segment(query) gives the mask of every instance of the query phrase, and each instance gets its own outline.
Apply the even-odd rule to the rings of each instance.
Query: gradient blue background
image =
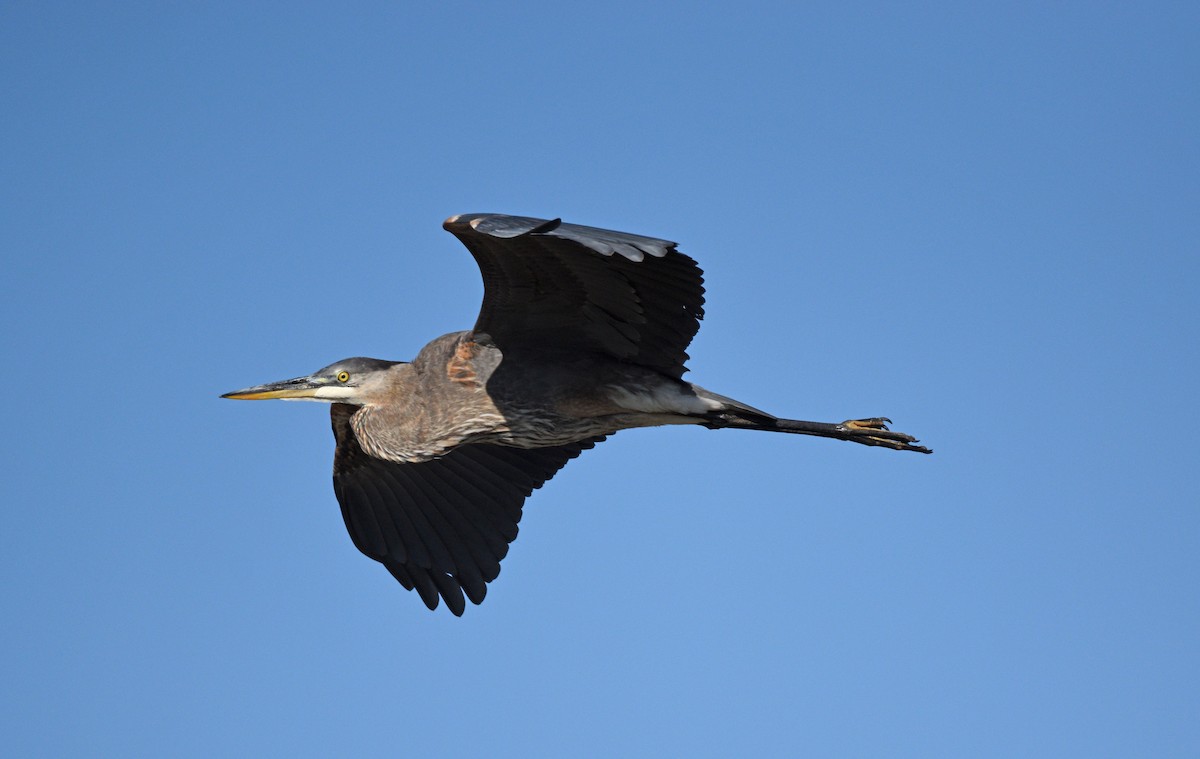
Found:
[[[1196,394],[1200,331],[1200,60],[1196,4],[1030,3],[983,10],[954,3],[813,7],[747,2],[721,10],[692,4],[395,4],[203,3],[15,4],[0,7],[0,225],[5,414],[0,549],[0,752],[12,756],[538,756],[1200,756],[1200,513]],[[937,450],[929,458],[811,439],[675,428],[625,432],[574,462],[528,503],[520,536],[484,604],[460,619],[429,611],[349,543],[329,482],[332,442],[324,406],[218,401],[219,392],[308,372],[347,355],[410,359],[428,338],[472,325],[482,290],[473,261],[439,222],[475,210],[553,217],[675,239],[707,270],[709,314],[691,352],[694,381],[782,415],[829,421],[884,413]]]

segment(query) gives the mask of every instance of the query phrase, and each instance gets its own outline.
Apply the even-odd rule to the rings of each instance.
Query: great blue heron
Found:
[[[628,428],[678,424],[816,435],[891,449],[931,453],[912,436],[889,430],[885,417],[823,423],[782,419],[683,380],[687,347],[698,329],[704,301],[701,269],[670,241],[541,219],[489,214],[454,215],[442,225],[464,243],[482,270],[486,294],[474,329],[445,335],[426,345],[411,363],[359,357],[336,362],[310,375],[227,393],[224,398],[329,401],[336,444],[333,484],[349,534],[360,552],[382,563],[407,590],[415,589],[430,610],[442,599],[455,615],[463,614],[466,598],[481,604],[517,532],[524,500],[570,460],[613,433]]]

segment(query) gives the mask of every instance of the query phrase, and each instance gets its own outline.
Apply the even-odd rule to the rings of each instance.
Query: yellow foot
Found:
[[[931,449],[915,444],[919,441],[914,437],[904,433],[891,431],[887,426],[892,420],[882,417],[864,419],[848,420],[838,425],[838,429],[847,434],[845,439],[865,445],[886,447],[898,450],[906,450],[924,453],[932,453]]]

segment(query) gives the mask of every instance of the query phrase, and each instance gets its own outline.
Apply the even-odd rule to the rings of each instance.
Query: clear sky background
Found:
[[[691,4],[163,3],[13,3],[0,7],[0,283],[6,399],[0,544],[0,753],[12,756],[634,756],[1200,756],[1200,513],[1196,391],[1200,348],[1200,14],[1195,3],[838,5],[837,11],[782,3]],[[693,381],[784,416],[827,421],[886,414],[937,451],[929,458],[811,438],[673,428],[625,432],[579,458],[529,501],[518,539],[482,607],[432,613],[350,544],[329,481],[333,443],[323,405],[219,401],[219,392],[305,373],[349,355],[410,359],[429,338],[473,324],[482,290],[472,258],[439,224],[448,215],[481,210],[549,217],[675,239],[708,273],[708,316],[691,351]]]

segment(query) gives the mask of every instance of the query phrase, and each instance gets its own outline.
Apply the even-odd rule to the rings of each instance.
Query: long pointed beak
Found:
[[[219,397],[231,399],[248,400],[282,399],[287,400],[313,399],[320,388],[324,387],[326,383],[312,376],[306,376],[278,382],[256,386],[223,394]]]

